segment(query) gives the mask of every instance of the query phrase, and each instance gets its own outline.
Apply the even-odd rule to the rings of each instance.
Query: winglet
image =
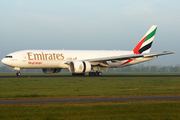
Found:
[[[136,46],[133,50],[134,54],[149,53],[154,39],[155,34],[157,29],[157,25],[152,25],[150,29],[148,31],[143,37],[141,40]]]

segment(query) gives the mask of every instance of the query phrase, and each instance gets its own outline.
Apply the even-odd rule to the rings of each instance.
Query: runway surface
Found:
[[[0,76],[0,78],[5,78],[18,77],[22,78],[31,77],[180,77],[180,75],[109,75],[95,76],[90,76],[86,75],[84,76],[79,76],[65,75],[24,75],[20,76]]]
[[[26,100],[2,100],[1,99],[0,104],[16,104],[31,103],[56,103],[60,102],[58,103],[67,102],[88,102],[93,101],[91,102],[110,101],[126,101],[141,100],[161,100],[176,99],[180,99],[180,96],[159,96],[153,97],[155,96],[151,96],[149,97],[126,97],[110,98],[83,98],[67,99],[42,99]]]

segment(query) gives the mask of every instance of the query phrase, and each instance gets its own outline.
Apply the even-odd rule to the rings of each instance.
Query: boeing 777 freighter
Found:
[[[94,50],[26,50],[14,52],[9,54],[4,58],[3,58],[1,62],[6,65],[9,66],[13,67],[14,71],[15,69],[17,73],[16,76],[21,76],[20,69],[41,69],[45,73],[58,73],[63,69],[69,69],[73,76],[74,75],[85,75],[85,73],[89,73],[90,76],[98,75],[102,75],[101,70],[107,68],[118,68],[127,66],[143,62],[157,58],[157,57],[163,55],[172,54],[175,52],[169,52],[167,51],[154,53],[150,53],[150,51],[154,38],[157,29],[157,25],[153,25],[143,37],[133,50],[129,51],[116,51]]]

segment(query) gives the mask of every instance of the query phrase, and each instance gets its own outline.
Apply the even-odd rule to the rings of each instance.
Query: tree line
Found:
[[[134,65],[136,66],[132,66],[120,68],[110,68],[102,70],[102,72],[112,73],[115,72],[180,72],[180,65],[170,66],[164,66],[148,65],[149,66],[141,65]],[[7,73],[14,72],[14,71],[11,67],[5,66],[1,66],[0,69],[0,73]],[[40,73],[43,71],[40,69],[22,69],[21,72],[34,73]],[[70,72],[66,69],[65,69],[60,72]]]
[[[135,65],[137,66],[132,66],[120,68],[113,69],[115,68],[107,69],[102,70],[105,72],[180,72],[180,65],[170,66],[163,66],[149,65],[151,66],[147,65],[149,66],[141,65]]]

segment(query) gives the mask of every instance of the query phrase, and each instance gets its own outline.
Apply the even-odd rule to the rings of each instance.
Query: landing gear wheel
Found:
[[[89,76],[94,76],[94,72],[89,72]]]
[[[21,76],[21,73],[19,72],[15,74],[17,75],[15,76]]]
[[[95,72],[95,76],[98,76],[100,74],[97,72]]]
[[[99,72],[99,76],[102,76],[102,72]]]

